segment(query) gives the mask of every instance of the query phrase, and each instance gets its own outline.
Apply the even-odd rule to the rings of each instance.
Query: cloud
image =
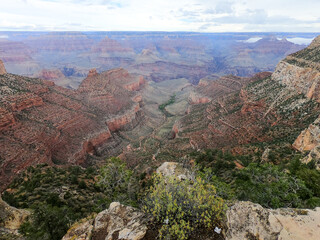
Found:
[[[318,32],[320,28],[320,21],[318,11],[320,7],[320,0],[307,0],[303,2],[299,0],[270,0],[266,1],[246,0],[229,0],[225,1],[219,0],[152,0],[33,0],[1,0],[5,3],[1,4],[0,15],[0,30],[65,30],[84,31],[88,30],[107,31],[117,30],[142,31],[205,31],[209,32],[226,31],[306,31]]]

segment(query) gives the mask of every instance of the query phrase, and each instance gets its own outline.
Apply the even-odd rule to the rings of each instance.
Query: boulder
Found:
[[[114,202],[110,204],[109,208],[99,213],[95,218],[90,220],[86,219],[74,225],[69,229],[68,233],[64,236],[62,240],[107,240],[138,240],[142,239],[145,235],[147,231],[147,226],[148,218],[144,214],[144,213],[132,207],[122,205],[118,202]]]
[[[273,210],[264,208],[260,205],[249,202],[239,202],[227,210],[227,220],[228,230],[226,236],[226,240],[245,240],[243,239],[280,240],[317,240],[320,235],[320,208],[316,208],[315,210],[295,209],[286,208]]]

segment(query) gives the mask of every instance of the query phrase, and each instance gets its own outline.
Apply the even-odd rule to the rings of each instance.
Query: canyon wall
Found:
[[[289,88],[297,91],[308,98],[318,102],[319,104],[320,100],[320,36],[313,40],[313,42],[306,48],[289,56],[279,63],[275,71],[272,76],[272,79],[283,84]],[[319,135],[320,131],[319,126],[320,119],[318,117],[308,128],[301,132],[301,133],[293,143],[293,147],[301,152],[307,151],[311,152],[303,159],[306,163],[312,160],[316,161],[317,168],[320,168],[320,140]]]
[[[2,97],[0,101],[0,129],[1,133],[0,142],[0,179],[2,188],[20,171],[31,165],[42,163],[55,164],[74,164],[87,165],[107,156],[109,152],[114,152],[121,147],[119,138],[112,136],[114,132],[133,128],[143,121],[144,114],[141,108],[143,104],[139,89],[143,88],[145,82],[142,77],[130,75],[125,69],[117,69],[99,74],[92,70],[77,91],[60,87],[49,81],[9,74],[0,75],[0,92]]]

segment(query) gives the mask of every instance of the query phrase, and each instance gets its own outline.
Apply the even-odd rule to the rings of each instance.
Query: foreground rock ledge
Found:
[[[101,212],[93,219],[76,223],[67,233],[62,240],[114,240],[118,239],[125,240],[138,240],[142,239],[145,235],[147,231],[147,217],[140,211],[132,207],[124,206],[118,202],[114,202],[110,204],[109,209],[105,210]]]
[[[231,240],[256,239],[270,240],[318,240],[320,235],[320,209],[319,207],[314,210],[300,209],[294,209],[286,208],[273,210],[264,208],[260,205],[249,202],[238,202],[227,211],[227,220],[228,230],[226,239]]]

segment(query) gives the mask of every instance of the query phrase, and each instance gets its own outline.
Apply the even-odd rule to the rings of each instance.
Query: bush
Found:
[[[284,171],[281,171],[278,167],[271,164],[260,164],[251,163],[249,166],[243,169],[238,172],[236,182],[238,199],[243,200],[249,200],[260,204],[265,207],[271,208],[288,207],[301,207],[303,204],[303,200],[310,198],[311,192],[300,179],[290,175]]]
[[[100,174],[98,178],[98,182],[97,184],[100,189],[108,196],[109,196],[111,201],[118,201],[122,203],[136,206],[137,194],[139,190],[138,183],[134,176],[131,170],[127,169],[126,164],[122,162],[120,158],[113,157],[106,160],[106,164],[100,169]]]
[[[180,181],[174,177],[165,178],[159,175],[154,175],[154,184],[147,192],[142,209],[147,213],[152,215],[157,223],[157,224],[161,225],[159,232],[160,239],[168,238],[171,239],[187,239],[194,229],[204,229],[213,230],[215,226],[220,226],[220,222],[224,216],[225,206],[223,199],[217,196],[215,187],[211,184],[206,184],[204,180],[198,177],[193,181],[189,180]]]

